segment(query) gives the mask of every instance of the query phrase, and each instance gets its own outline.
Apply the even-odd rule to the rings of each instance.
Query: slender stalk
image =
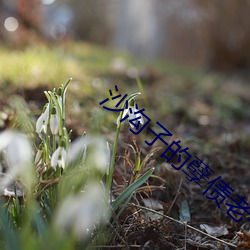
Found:
[[[114,146],[113,148],[111,161],[108,175],[107,180],[107,192],[108,194],[111,189],[113,181],[113,176],[114,170],[115,160],[117,149],[118,141],[120,130],[121,125],[120,120],[117,125],[116,132],[116,134],[114,142]],[[120,114],[119,118],[120,117],[121,117],[122,114]],[[120,112],[122,113],[124,112]]]
[[[123,109],[120,113],[118,119],[116,131],[116,135],[115,137],[114,144],[111,161],[109,171],[107,178],[107,191],[106,189],[107,195],[108,195],[111,190],[112,185],[113,181],[113,176],[114,170],[115,160],[117,149],[119,133],[120,133],[121,123],[120,121],[123,115],[124,109],[126,102],[123,105]],[[136,96],[140,95],[140,91],[129,96],[126,100],[128,102],[129,102],[135,98]],[[111,196],[111,193],[110,194]],[[111,199],[110,200],[111,202]]]
[[[50,138],[49,134],[50,126],[50,120],[52,105],[51,99],[49,99],[49,115],[48,119],[46,132],[45,136],[46,138],[44,147],[45,147],[46,160],[46,164],[48,164],[50,160],[49,157],[51,148],[50,147]]]
[[[56,149],[56,136],[54,135],[52,135],[52,141],[53,149],[53,153]]]
[[[73,78],[70,78],[67,83],[63,86],[62,95],[62,127],[66,126],[65,125],[65,104],[66,100],[65,96],[66,98],[66,93],[68,86],[72,79]]]

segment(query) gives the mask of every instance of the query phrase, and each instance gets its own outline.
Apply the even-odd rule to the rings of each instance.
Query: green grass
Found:
[[[143,69],[150,66],[154,67],[160,73],[166,73],[172,75],[177,75],[181,72],[184,77],[192,79],[202,77],[202,71],[190,67],[178,66],[174,64],[154,60],[140,59],[133,57],[127,53],[86,43],[75,42],[65,43],[66,44],[48,46],[44,45],[30,46],[21,50],[17,50],[1,45],[0,46],[0,83],[9,83],[27,86],[28,85],[33,85],[48,84],[53,86],[59,82],[63,82],[70,77],[76,80],[85,82],[89,77],[106,74],[111,72],[111,64],[113,59],[117,57],[122,58],[128,67],[136,67],[140,69]]]
[[[0,83],[8,83],[26,86],[31,85],[49,84],[49,85],[54,86],[59,83],[62,82],[71,77],[76,80],[81,81],[86,81],[88,77],[98,74],[107,72],[109,70],[112,59],[120,54],[117,52],[111,52],[111,50],[83,43],[71,43],[58,46],[47,46],[41,45],[28,47],[22,50],[14,50],[0,45]]]
[[[68,77],[67,66],[70,62],[67,60],[62,60],[62,56],[57,52],[55,50],[44,47],[30,47],[22,51],[18,50],[12,50],[1,47],[0,50],[1,59],[0,64],[0,81],[3,83],[8,83],[26,86],[28,85],[41,84],[52,82],[53,84]]]
[[[237,119],[245,116],[244,103],[240,100],[242,93],[247,92],[247,87],[243,85],[226,87],[228,80],[225,76],[205,71],[201,69],[188,66],[182,66],[171,63],[167,61],[137,58],[124,52],[119,51],[108,48],[81,42],[69,42],[67,43],[47,46],[45,45],[30,46],[24,49],[20,50],[11,49],[0,44],[0,85],[4,86],[11,85],[24,87],[30,86],[35,87],[39,85],[45,85],[49,88],[54,87],[66,82],[71,76],[73,79],[70,92],[74,96],[70,99],[79,103],[84,116],[91,116],[100,101],[108,96],[108,90],[118,84],[119,92],[130,94],[139,91],[139,87],[134,79],[130,79],[126,78],[126,71],[122,74],[118,74],[113,71],[111,66],[112,62],[115,58],[121,58],[125,64],[125,69],[133,67],[143,71],[149,68],[153,69],[160,78],[155,81],[144,81],[142,78],[142,85],[140,91],[143,90],[143,96],[138,99],[139,107],[145,107],[146,113],[154,119],[161,120],[174,125],[176,121],[169,121],[169,115],[176,113],[184,113],[183,119],[187,118],[196,119],[197,114],[193,112],[194,101],[198,100],[210,106],[212,110],[215,108],[217,112],[211,112],[220,119]],[[113,119],[115,114],[108,113],[105,116],[109,121]],[[92,121],[89,119],[85,119],[84,124],[90,125]],[[234,95],[235,87],[239,94],[239,97]],[[86,105],[90,108],[85,109]]]

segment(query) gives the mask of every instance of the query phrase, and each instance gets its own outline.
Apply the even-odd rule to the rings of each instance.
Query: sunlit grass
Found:
[[[121,58],[124,62],[126,67],[129,68],[134,67],[140,69],[144,69],[148,67],[154,67],[160,73],[174,74],[175,75],[181,72],[187,77],[184,78],[193,78],[200,77],[202,73],[198,70],[191,67],[180,67],[174,64],[164,62],[150,59],[140,58],[133,57],[127,53],[120,51],[80,42],[71,42],[59,45],[52,45],[48,46],[44,45],[35,45],[22,49],[12,49],[6,46],[0,45],[0,84],[5,83],[10,83],[20,85],[29,85],[48,84],[55,85],[58,81],[62,82],[71,77],[76,80],[86,82],[91,77],[99,75],[103,75],[112,72],[111,65],[114,58]]]
[[[198,99],[213,108],[217,108],[216,116],[220,119],[229,118],[238,118],[244,116],[245,111],[242,107],[243,103],[236,100],[232,91],[235,87],[225,88],[225,77],[214,73],[190,66],[179,65],[165,61],[143,58],[138,58],[127,53],[109,48],[81,42],[66,42],[68,43],[49,45],[33,45],[21,50],[12,49],[8,47],[0,46],[0,85],[6,86],[10,84],[21,87],[44,85],[50,87],[54,86],[59,82],[65,82],[65,79],[72,77],[73,81],[71,89],[72,99],[78,104],[82,112],[89,116],[95,111],[91,109],[95,103],[98,107],[98,101],[105,96],[105,90],[110,88],[115,84],[119,86],[119,91],[129,94],[138,91],[136,80],[127,76],[127,71],[132,68],[136,69],[143,74],[148,70],[152,70],[156,76],[156,80],[146,79],[142,79],[143,88],[146,92],[142,95],[147,97],[147,102],[144,100],[139,100],[139,106],[143,106],[152,117],[155,115],[159,118],[168,120],[168,116],[173,113],[182,113],[187,111],[187,104],[191,109],[194,100]],[[116,72],[112,66],[112,64],[117,58],[124,63],[122,72]],[[90,119],[85,119],[85,123],[91,123]],[[223,92],[229,92],[226,99]],[[87,110],[83,109],[86,106],[92,106]],[[195,113],[190,119],[194,119]],[[109,116],[113,120],[113,114]]]
[[[29,47],[23,50],[13,50],[0,46],[0,54],[1,58],[0,63],[0,83],[8,83],[25,86],[30,85],[48,84],[55,85],[57,81],[62,82],[69,78],[69,75],[75,78],[80,80],[84,80],[85,74],[84,69],[79,61],[66,56],[62,49],[54,47],[53,48],[42,46],[35,46]]]

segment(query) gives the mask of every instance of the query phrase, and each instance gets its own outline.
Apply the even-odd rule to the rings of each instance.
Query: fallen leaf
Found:
[[[155,210],[163,210],[163,206],[159,201],[149,198],[144,198],[143,201],[144,205],[148,208]]]
[[[229,233],[227,228],[226,225],[216,226],[212,226],[205,224],[201,224],[200,227],[201,229],[210,235],[216,237],[222,236],[223,235],[227,235]]]
[[[244,241],[239,243],[238,242],[238,247],[246,248],[250,248],[250,232],[242,231],[244,232],[239,232],[235,233]]]

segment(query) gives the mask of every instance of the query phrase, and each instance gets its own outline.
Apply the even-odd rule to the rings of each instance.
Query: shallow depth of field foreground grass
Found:
[[[1,137],[8,138],[7,142],[0,141],[1,180],[0,249],[107,249],[235,249],[237,245],[241,247],[250,247],[249,235],[243,232],[249,229],[248,215],[249,209],[234,215],[237,222],[228,216],[226,203],[232,203],[228,194],[218,197],[219,209],[215,200],[206,198],[208,194],[202,195],[209,186],[208,182],[219,177],[232,188],[230,196],[238,202],[240,197],[245,197],[245,201],[250,203],[249,188],[250,113],[249,109],[250,101],[249,97],[250,85],[247,79],[237,75],[222,75],[200,69],[174,65],[169,63],[134,58],[130,55],[117,51],[82,43],[66,43],[59,46],[31,46],[21,50],[12,50],[0,45],[0,122],[1,136],[7,131],[13,130],[26,134],[33,150],[31,154],[32,164],[16,171],[9,172],[10,162],[6,161],[6,152],[20,157],[16,164],[22,160],[22,155],[8,149],[13,139],[17,148],[19,135]],[[116,123],[119,112],[110,112],[98,104],[109,97],[109,90],[115,91],[115,84],[120,95],[142,92],[134,100],[151,120],[150,124],[138,135],[132,134],[128,121],[122,121],[118,136]],[[212,169],[209,179],[203,179],[198,183],[188,181],[187,175],[183,172],[191,161],[181,170],[175,170],[171,165],[180,166],[177,155],[167,163],[165,158],[161,156],[171,142],[180,140],[181,149],[189,148],[188,152],[194,157],[196,156]],[[55,125],[60,124],[60,128],[54,127],[47,134],[40,131],[36,132],[36,123],[46,103],[51,107],[47,110],[52,115],[59,115],[62,120],[55,120]],[[144,142],[152,142],[155,137],[151,131],[158,133],[166,133],[160,127],[157,122],[171,132],[172,137],[162,136],[168,145],[158,139],[151,147]],[[60,105],[61,85],[65,87],[69,77],[73,78],[65,91],[64,109]],[[8,190],[13,193],[6,193],[5,177],[11,173],[17,180],[8,178]],[[113,172],[112,188],[110,192],[105,188],[111,179],[107,176]],[[110,170],[117,137],[117,151],[113,162],[114,170]],[[70,160],[64,160],[64,148],[68,153]],[[106,105],[113,108],[117,104],[115,100]],[[35,154],[41,149],[41,156],[35,159]]]

